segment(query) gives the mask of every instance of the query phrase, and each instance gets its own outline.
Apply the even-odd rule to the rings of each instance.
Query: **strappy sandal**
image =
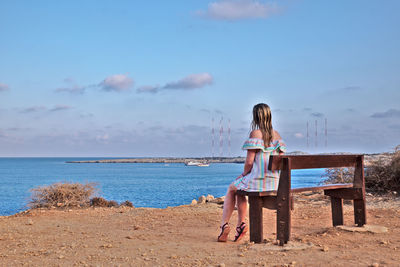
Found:
[[[246,223],[244,222],[242,222],[240,226],[236,227],[236,233],[235,237],[234,242],[240,241],[244,236],[247,232],[248,231],[248,227]]]
[[[227,241],[230,230],[230,227],[228,223],[226,223],[219,228],[221,228],[221,232],[219,236],[218,237],[218,242],[225,242]]]

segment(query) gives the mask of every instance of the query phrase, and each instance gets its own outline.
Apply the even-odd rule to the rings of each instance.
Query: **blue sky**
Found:
[[[0,156],[212,156],[211,124],[214,117],[215,137],[214,155],[219,155],[219,130],[221,117],[223,128],[223,155],[244,155],[241,146],[249,132],[252,105],[264,102],[272,107],[274,128],[279,131],[291,151],[300,150],[312,153],[341,151],[363,153],[390,151],[400,143],[400,30],[400,1],[307,1],[295,0],[273,1],[238,0],[132,1],[0,1]],[[325,118],[328,123],[328,146],[323,135]],[[231,149],[228,148],[228,119],[231,127]],[[306,126],[309,122],[309,146],[307,147]],[[319,137],[315,138],[315,120]]]

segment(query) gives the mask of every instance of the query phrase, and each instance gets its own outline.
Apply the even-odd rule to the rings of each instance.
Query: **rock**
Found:
[[[361,227],[338,225],[340,226],[336,226],[336,228],[347,231],[354,232],[361,232],[380,233],[384,233],[388,232],[388,230],[387,228],[383,226],[373,225],[365,225]]]
[[[321,249],[321,251],[326,252],[330,251],[329,250],[329,248],[325,246]]]
[[[210,201],[214,200],[214,196],[212,195],[207,195],[206,198],[206,202],[212,202]]]
[[[370,267],[379,267],[380,266],[379,263],[376,262],[372,264],[371,263]]]
[[[215,198],[209,201],[210,203],[223,204],[224,202],[225,196],[223,196],[221,197]]]
[[[62,259],[66,257],[62,255],[60,255],[59,254],[58,259]]]
[[[225,267],[225,264],[223,263],[221,263],[217,266],[221,267]]]
[[[198,204],[197,200],[193,199],[191,203],[191,205],[195,205]]]
[[[134,237],[132,236],[126,236],[127,239],[134,239]]]
[[[291,241],[288,242],[288,243],[283,246],[278,246],[280,245],[268,243],[261,246],[256,245],[252,246],[249,247],[249,250],[256,250],[256,251],[265,253],[267,252],[278,251],[282,252],[287,251],[297,251],[309,249],[313,248],[315,246],[311,243],[307,243],[307,244],[299,242]]]
[[[33,225],[33,220],[32,219],[28,219],[27,224],[28,225]]]
[[[206,203],[206,198],[203,194],[202,196],[200,196],[198,200],[198,204],[202,204]]]

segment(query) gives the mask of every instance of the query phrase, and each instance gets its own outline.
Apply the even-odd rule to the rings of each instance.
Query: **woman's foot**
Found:
[[[218,242],[225,242],[227,241],[230,230],[230,227],[228,223],[226,223],[219,228],[221,228],[221,232],[219,236],[218,237]]]
[[[242,222],[241,225],[236,227],[236,233],[235,237],[234,242],[240,241],[244,236],[247,232],[248,231],[248,227],[246,223],[244,222]]]

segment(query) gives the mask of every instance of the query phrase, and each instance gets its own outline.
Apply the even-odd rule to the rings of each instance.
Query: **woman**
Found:
[[[236,203],[238,211],[238,219],[234,241],[239,241],[247,233],[248,229],[245,219],[247,212],[247,201],[245,196],[240,196],[236,194],[236,190],[255,191],[264,191],[277,190],[279,179],[279,171],[269,171],[267,168],[270,155],[275,155],[282,154],[286,151],[286,147],[277,131],[273,130],[271,119],[271,110],[267,104],[261,103],[253,106],[253,113],[252,130],[249,139],[245,141],[242,149],[247,150],[247,155],[243,173],[230,185],[226,194],[225,199],[221,224],[221,232],[218,238],[218,242],[226,242],[230,231],[229,221]]]

